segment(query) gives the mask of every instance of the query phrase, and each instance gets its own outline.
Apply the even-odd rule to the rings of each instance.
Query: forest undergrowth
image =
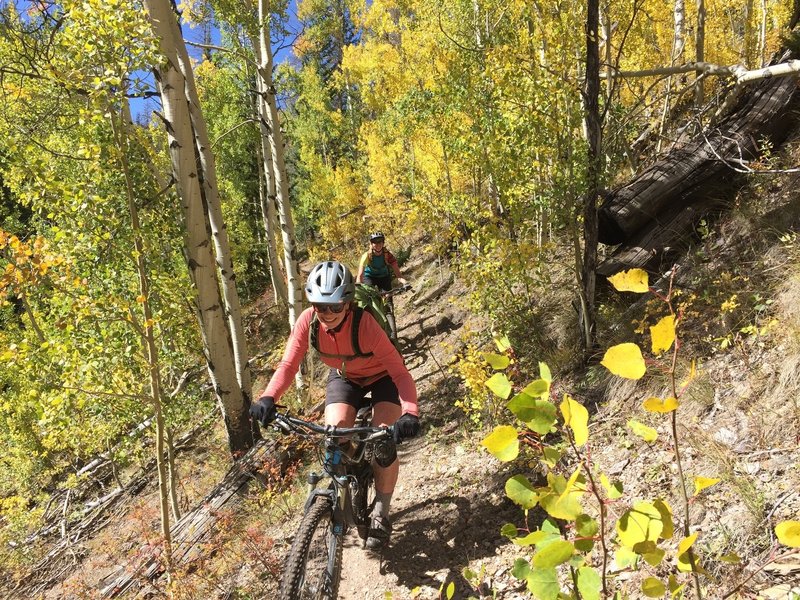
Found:
[[[510,356],[506,371],[517,393],[541,376],[537,361],[549,362],[553,402],[557,407],[566,393],[587,409],[590,438],[583,454],[565,453],[553,471],[567,476],[587,461],[622,493],[603,504],[609,520],[623,518],[635,504],[659,497],[671,507],[676,529],[683,526],[675,453],[668,419],[643,407],[644,399],[669,397],[669,378],[648,359],[648,375],[636,380],[617,377],[599,364],[575,371],[569,329],[553,324],[569,322],[568,290],[556,289],[533,301],[547,307],[567,306],[536,326],[536,336],[509,330],[510,350],[495,347],[488,324],[469,312],[469,291],[459,277],[438,296],[416,305],[426,288],[450,279],[449,267],[418,250],[405,266],[412,280],[430,278],[414,296],[397,301],[404,355],[419,387],[425,434],[401,448],[402,475],[393,505],[395,529],[390,549],[378,557],[367,554],[350,538],[345,553],[341,598],[523,598],[556,596],[531,580],[520,560],[536,567],[537,546],[520,541],[526,534],[547,530],[547,514],[539,507],[523,510],[518,492],[509,491],[508,481],[523,476],[539,491],[545,476],[534,455],[522,453],[515,461],[499,461],[481,447],[493,427],[513,423],[514,415],[486,384],[498,370],[481,361],[489,355]],[[681,397],[677,426],[683,469],[691,488],[687,506],[693,546],[705,572],[698,577],[702,598],[789,598],[799,593],[800,569],[798,554],[777,543],[775,525],[800,516],[800,402],[800,247],[796,173],[753,181],[738,197],[732,211],[705,226],[696,245],[678,261],[673,280],[680,344],[679,372],[696,374]],[[169,585],[162,578],[141,588],[157,598],[272,598],[303,500],[302,465],[281,468],[269,462],[243,498],[219,512],[213,533],[201,543],[193,561],[180,565]],[[157,496],[152,480],[73,544],[48,568],[16,581],[8,574],[2,585],[4,598],[98,598],[105,578],[159,547]],[[693,597],[691,576],[675,562],[637,559],[617,542],[625,534],[609,529],[608,586],[630,598],[659,597],[655,581],[674,588],[673,596]],[[180,456],[182,503],[187,510],[220,481],[229,465],[223,429],[217,422],[187,443]],[[615,292],[608,287],[600,320],[605,346],[643,340],[665,307],[657,297]],[[258,350],[256,388],[263,385],[280,350],[284,328],[274,325],[272,306],[264,298],[250,308],[251,335]],[[678,557],[680,536],[657,539],[668,556]],[[307,406],[322,396],[317,384]],[[797,154],[789,145],[787,163]],[[568,576],[559,585],[572,589]]]

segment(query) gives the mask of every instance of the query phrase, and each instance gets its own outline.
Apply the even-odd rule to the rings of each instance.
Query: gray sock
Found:
[[[393,492],[385,493],[376,492],[376,502],[373,510],[371,516],[379,516],[384,518],[388,518]]]

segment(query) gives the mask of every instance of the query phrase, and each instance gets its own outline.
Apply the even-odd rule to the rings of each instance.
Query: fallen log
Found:
[[[737,106],[714,127],[702,133],[686,144],[675,148],[637,176],[634,180],[615,190],[606,197],[599,210],[599,242],[609,245],[626,244],[621,252],[629,252],[628,244],[643,228],[652,226],[660,220],[666,222],[689,205],[702,202],[721,185],[731,185],[737,183],[748,169],[747,164],[759,157],[766,147],[773,148],[780,144],[788,133],[787,116],[794,107],[797,95],[797,81],[794,75],[763,80],[753,85],[748,94],[741,97]],[[788,52],[781,60],[788,59]]]
[[[667,216],[655,218],[650,226],[646,227],[636,234],[632,240],[616,250],[613,254],[598,265],[596,272],[601,277],[609,277],[621,271],[636,267],[655,273],[662,273],[670,268],[675,258],[686,251],[690,245],[692,237],[686,233],[695,231],[701,219],[725,207],[728,203],[728,198],[723,192],[715,196],[708,196],[705,200],[684,206],[679,210]]]
[[[222,507],[238,501],[260,465],[271,455],[278,455],[276,441],[262,439],[231,467],[221,482],[190,512],[186,513],[171,529],[174,564],[186,564],[202,552],[201,543],[209,537],[218,519],[218,514]],[[144,582],[153,580],[163,572],[163,564],[159,556],[150,553],[133,564],[121,567],[102,582],[100,592],[102,598],[114,598]]]

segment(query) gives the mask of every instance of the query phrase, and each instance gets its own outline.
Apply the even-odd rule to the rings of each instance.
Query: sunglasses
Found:
[[[384,243],[384,238],[377,238],[379,239],[375,239],[371,240],[371,243],[380,244]]]
[[[324,313],[329,312],[335,314],[339,314],[344,310],[345,306],[342,302],[339,304],[312,304],[313,308],[319,313]]]

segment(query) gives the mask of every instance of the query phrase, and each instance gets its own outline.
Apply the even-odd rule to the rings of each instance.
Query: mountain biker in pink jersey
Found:
[[[331,368],[326,387],[325,424],[346,427],[353,426],[358,409],[372,402],[374,426],[395,425],[395,441],[416,436],[420,430],[416,386],[400,355],[376,320],[366,311],[361,312],[358,328],[358,352],[353,348],[352,330],[355,313],[363,310],[354,306],[355,284],[351,272],[340,262],[326,261],[316,265],[309,275],[305,288],[306,297],[313,305],[301,313],[291,332],[281,361],[262,395],[250,408],[250,414],[266,426],[276,416],[276,403],[289,388],[310,346],[310,337],[314,329],[313,320],[318,320],[316,345],[322,362]],[[374,464],[376,497],[366,544],[371,550],[385,546],[391,534],[391,524],[388,517],[390,504],[399,473],[399,462],[396,458],[387,468]],[[364,398],[371,391],[371,399]]]

